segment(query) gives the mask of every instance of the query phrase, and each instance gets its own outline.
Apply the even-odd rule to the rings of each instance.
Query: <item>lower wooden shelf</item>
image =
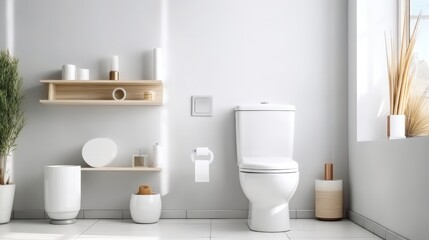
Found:
[[[162,170],[162,168],[152,167],[96,167],[98,168],[90,167],[83,167],[82,166],[81,171],[122,171],[141,172],[139,171],[146,172],[157,172]]]

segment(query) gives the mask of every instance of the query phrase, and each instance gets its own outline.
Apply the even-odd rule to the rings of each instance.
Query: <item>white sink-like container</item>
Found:
[[[156,223],[159,219],[161,214],[162,206],[160,194],[142,195],[138,195],[134,193],[131,196],[130,204],[130,208],[131,216],[134,222],[139,223]]]
[[[67,165],[53,165],[51,166],[45,166],[44,173],[44,200],[45,210],[51,220],[51,224],[69,224],[77,222],[75,219],[79,212],[81,204],[81,166]]]

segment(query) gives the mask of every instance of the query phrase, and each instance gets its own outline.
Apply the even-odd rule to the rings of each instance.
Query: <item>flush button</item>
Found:
[[[269,102],[261,102],[261,104],[269,104]]]
[[[191,114],[193,116],[198,116],[211,117],[213,112],[213,108],[212,103],[213,99],[212,96],[192,96],[191,100],[192,104],[191,109],[192,109]]]

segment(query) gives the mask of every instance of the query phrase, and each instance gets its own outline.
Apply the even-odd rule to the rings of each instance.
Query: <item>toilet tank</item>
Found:
[[[291,105],[262,104],[256,105],[240,105],[235,108],[236,130],[237,158],[239,167],[245,159],[264,158],[264,161],[273,161],[280,159],[292,159],[293,155],[294,131],[295,107]],[[268,162],[265,164],[271,164]]]

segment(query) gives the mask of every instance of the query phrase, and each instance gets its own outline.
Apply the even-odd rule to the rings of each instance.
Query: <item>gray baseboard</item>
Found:
[[[187,210],[186,213],[186,218],[191,219],[220,219],[218,218],[227,219],[242,219],[247,218],[248,214],[248,210]]]
[[[161,214],[161,218],[164,219],[186,219],[187,217],[187,211],[185,210],[162,210]]]
[[[243,219],[247,218],[248,213],[248,209],[230,210],[182,210],[166,209],[161,211],[161,219]],[[131,215],[129,210],[114,210],[86,209],[80,211],[77,217],[79,219],[130,219]],[[46,214],[44,210],[14,210],[12,214],[12,219],[49,219],[48,215]],[[314,218],[314,210],[290,210],[290,219],[310,219]]]
[[[13,219],[43,219],[45,218],[45,214],[44,210],[13,210],[12,217],[13,215]]]
[[[83,218],[86,219],[123,219],[123,211],[121,210],[84,210],[83,213]]]
[[[313,210],[296,210],[296,219],[314,219],[315,217],[315,211]]]
[[[383,226],[361,215],[350,210],[349,209],[348,214],[349,220],[371,232],[383,239],[388,240],[406,240],[408,239],[404,237],[397,234]]]

